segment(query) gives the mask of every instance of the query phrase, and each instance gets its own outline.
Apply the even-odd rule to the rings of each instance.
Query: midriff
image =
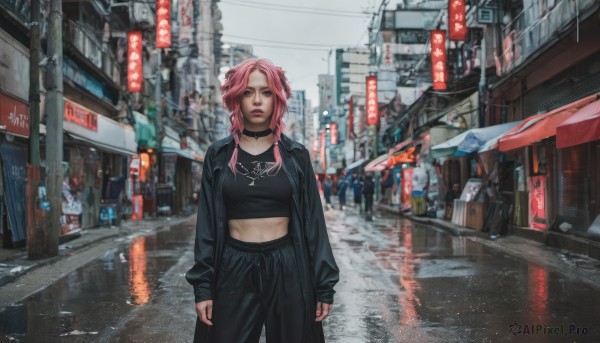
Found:
[[[285,217],[271,217],[269,218],[232,219],[228,221],[229,233],[232,238],[242,241],[256,243],[265,242],[278,239],[286,235],[288,231],[289,218]]]

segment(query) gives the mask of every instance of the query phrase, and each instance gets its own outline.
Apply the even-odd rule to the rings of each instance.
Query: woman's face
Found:
[[[268,84],[266,75],[256,69],[249,76],[248,84],[243,94],[241,105],[244,121],[244,128],[251,131],[260,131],[268,129],[270,125],[270,121],[273,114],[274,106],[274,94],[270,89]]]

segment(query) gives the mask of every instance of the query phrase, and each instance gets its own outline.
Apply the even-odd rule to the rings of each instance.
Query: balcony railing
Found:
[[[112,55],[102,47],[96,38],[89,34],[76,23],[72,21],[68,21],[67,28],[64,33],[65,41],[69,43],[79,51],[83,56],[99,70],[103,72],[109,78],[118,85],[120,84],[120,70]]]
[[[536,2],[524,10],[515,18],[511,24],[512,31],[505,33],[504,38],[503,52],[500,58],[503,73],[507,72],[522,64],[528,57],[547,43],[559,32],[567,25],[577,18],[580,13],[593,5],[596,0],[579,0],[575,1],[567,0],[557,0],[552,7],[541,11]]]

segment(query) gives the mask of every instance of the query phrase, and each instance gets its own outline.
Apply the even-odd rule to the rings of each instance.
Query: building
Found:
[[[171,47],[163,49],[155,49],[155,3],[117,1],[63,2],[63,55],[61,68],[64,82],[63,146],[58,148],[64,151],[62,165],[64,172],[62,199],[61,237],[65,239],[78,233],[82,228],[119,223],[120,218],[139,218],[144,215],[178,212],[194,202],[194,192],[199,189],[199,176],[206,146],[216,139],[213,134],[220,101],[218,74],[220,61],[220,13],[215,0],[196,0],[180,3],[172,11]],[[9,68],[0,68],[0,148],[2,152],[2,166],[16,171],[8,175],[15,180],[0,179],[0,183],[11,187],[0,187],[0,223],[5,244],[17,246],[25,242],[25,206],[15,206],[26,201],[25,188],[29,127],[29,41],[29,2],[0,2],[0,53]],[[139,42],[143,79],[141,91],[130,92],[128,88],[128,38],[133,31]],[[46,101],[44,84],[51,82],[41,70],[41,135],[45,135]],[[52,63],[52,57],[42,52],[44,69]],[[42,2],[42,19],[48,18],[48,2]],[[47,39],[47,26],[44,19],[41,24],[42,40]],[[41,145],[43,167],[45,163],[45,144]],[[208,33],[211,39],[204,37]]]

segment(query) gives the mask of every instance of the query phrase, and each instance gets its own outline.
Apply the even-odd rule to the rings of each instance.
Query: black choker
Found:
[[[243,130],[243,134],[247,136],[254,137],[257,141],[259,137],[263,137],[268,135],[272,133],[272,131],[270,128],[263,131],[256,132],[247,130],[245,129]]]

